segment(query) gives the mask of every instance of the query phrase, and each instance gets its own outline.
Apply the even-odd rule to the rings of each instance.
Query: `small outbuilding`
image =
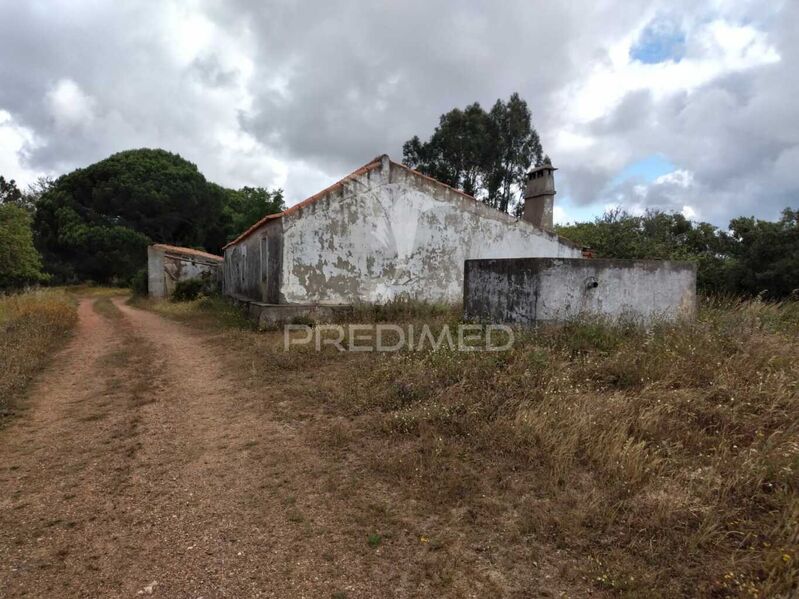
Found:
[[[177,282],[195,278],[208,277],[215,281],[220,281],[223,261],[222,257],[195,249],[164,244],[155,244],[148,247],[148,293],[151,297],[160,298],[169,297],[174,290]]]

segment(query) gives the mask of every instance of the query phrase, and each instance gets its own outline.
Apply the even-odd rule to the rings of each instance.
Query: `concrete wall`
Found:
[[[220,277],[221,261],[205,258],[201,256],[189,254],[185,255],[172,251],[163,249],[157,245],[148,247],[148,293],[151,297],[160,298],[165,298],[170,296],[174,290],[176,282],[200,277],[205,273],[210,273],[214,277]]]
[[[480,258],[538,256],[581,257],[581,248],[524,221],[520,221],[389,161],[385,156],[380,166],[346,182],[317,201],[283,218],[282,276],[280,283],[280,301],[290,303],[346,304],[359,302],[380,303],[399,297],[446,302],[458,302],[462,299],[464,259]]]
[[[507,260],[477,260],[465,262],[464,311],[467,319],[498,323],[530,324],[535,322],[562,321],[589,314],[601,315],[612,318],[631,317],[646,323],[658,318],[673,319],[694,317],[696,310],[696,266],[689,263],[661,261],[615,260],[594,259],[585,260],[537,258],[523,258]]]

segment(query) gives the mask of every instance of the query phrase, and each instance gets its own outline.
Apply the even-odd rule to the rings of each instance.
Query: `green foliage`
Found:
[[[201,296],[208,297],[219,293],[217,286],[217,280],[208,273],[204,273],[199,277],[185,280],[177,282],[171,297],[172,301],[179,302],[193,301]]]
[[[227,222],[227,241],[231,240],[266,215],[278,213],[285,209],[282,190],[269,191],[261,187],[254,188],[245,186],[237,190],[226,190],[226,201],[224,209],[224,215]]]
[[[520,201],[514,206],[514,195],[518,198],[524,183],[524,179],[531,166],[541,166],[544,161],[542,145],[538,135],[531,123],[531,113],[525,101],[515,92],[506,104],[498,99],[488,116],[493,124],[490,141],[494,150],[489,169],[486,175],[487,203],[504,212],[512,208],[520,208]]]
[[[16,183],[14,180],[7,180],[2,176],[0,176],[0,204],[12,203],[13,204],[21,204],[23,200],[23,196]]]
[[[171,297],[172,301],[180,302],[187,301],[193,301],[202,293],[204,285],[203,279],[195,278],[177,282]]]
[[[31,188],[30,196],[36,204],[34,227],[37,244],[43,254],[46,268],[60,281],[94,280],[100,282],[127,282],[143,266],[147,244],[158,242],[191,247],[201,247],[217,253],[223,244],[266,213],[282,209],[282,191],[269,192],[261,188],[243,188],[236,192],[208,182],[195,165],[174,154],[158,149],[140,149],[121,152],[85,168],[76,170],[51,183],[45,180]]]
[[[730,228],[734,242],[730,252],[733,259],[730,266],[731,291],[751,295],[763,293],[769,298],[776,298],[799,294],[799,211],[786,208],[778,222],[763,221],[752,218],[737,218],[731,221]]]
[[[14,203],[4,203],[0,207],[0,289],[4,289],[23,286],[29,284],[45,281],[47,277],[42,273],[41,257],[34,246],[31,228],[31,218],[27,211]]]
[[[144,268],[136,272],[136,273],[132,278],[130,284],[130,288],[133,295],[136,296],[144,297],[148,295],[148,270]]]
[[[752,218],[738,218],[731,221],[728,233],[708,223],[694,223],[679,214],[650,211],[640,216],[634,216],[620,210],[609,211],[592,222],[571,224],[557,227],[557,232],[565,237],[595,250],[599,257],[630,259],[666,259],[692,261],[698,265],[697,283],[700,290],[711,293],[728,293],[751,296],[761,294],[769,298],[787,297],[799,290],[799,212],[787,208],[778,222],[763,221]]]
[[[531,166],[540,166],[544,159],[542,147],[537,133],[531,123],[531,114],[526,102],[514,93],[506,103],[499,99],[488,113],[476,102],[462,110],[456,108],[440,117],[440,121],[429,141],[423,142],[416,135],[403,145],[403,162],[419,171],[481,199],[498,210],[507,211],[514,208],[514,197],[523,184],[525,175]]]
[[[146,246],[152,241],[217,249],[226,236],[220,225],[224,194],[221,189],[207,183],[195,166],[177,155],[161,150],[142,149],[121,152],[90,166],[60,177],[51,188],[44,192],[38,202],[34,228],[48,268],[60,279],[89,279],[102,282],[128,281],[144,262]]]

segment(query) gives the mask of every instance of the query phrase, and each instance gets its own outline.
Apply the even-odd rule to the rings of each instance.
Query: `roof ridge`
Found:
[[[223,257],[218,255],[212,254],[208,252],[191,248],[162,243],[155,243],[150,246],[167,251],[171,251],[177,253],[200,256],[207,257],[218,261],[223,260]]]
[[[386,154],[380,154],[367,163],[326,188],[279,213],[266,215],[222,248],[223,250],[230,246],[239,242],[253,233],[266,222],[291,214],[307,206],[312,204],[350,180],[355,178],[377,167],[386,159],[393,165],[397,166],[422,179],[481,205],[487,205],[476,197],[399,162],[394,161]],[[582,248],[582,246],[550,230],[538,227],[522,219],[517,219],[507,213],[492,207],[488,206],[509,220],[515,222],[525,222],[536,230],[553,236],[562,242],[572,246]]]
[[[294,205],[278,213],[266,215],[248,228],[234,239],[223,246],[223,250],[230,246],[239,242],[249,236],[268,221],[291,214],[317,201],[327,194],[333,191],[347,182],[377,167],[382,161],[385,154],[378,156],[331,185],[317,193]]]
[[[424,179],[436,185],[447,189],[463,197],[484,205],[487,205],[477,198],[445,183],[439,180],[425,174],[404,164],[395,162],[389,158],[390,162],[408,171],[414,175]],[[560,235],[554,231],[537,226],[522,219],[516,219],[509,214],[491,206],[487,206],[494,210],[499,214],[504,216],[517,222],[525,222],[535,229],[542,232],[551,234],[556,237],[558,241],[577,248],[583,248],[582,245]],[[545,166],[552,168],[550,164]]]

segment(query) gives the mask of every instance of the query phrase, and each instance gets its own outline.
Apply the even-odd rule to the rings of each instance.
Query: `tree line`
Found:
[[[229,189],[208,181],[192,163],[161,149],[141,149],[122,152],[53,180],[41,179],[24,191],[0,175],[0,289],[45,282],[64,283],[88,281],[125,284],[145,265],[147,245],[156,242],[192,247],[218,253],[223,245],[262,217],[285,209],[282,191],[253,187]],[[698,264],[698,286],[701,291],[782,298],[799,294],[799,210],[786,209],[776,222],[744,217],[733,219],[726,231],[710,224],[692,222],[681,215],[654,211],[636,216],[617,209],[591,221],[557,227],[561,235],[594,250],[596,256],[609,258],[690,260]],[[531,167],[549,163],[526,102],[514,93],[507,101],[499,100],[487,112],[477,103],[445,113],[426,142],[415,135],[402,146],[404,163],[467,193],[501,211],[519,214],[525,175]]]
[[[706,294],[728,294],[748,296],[762,296],[768,299],[799,298],[799,210],[786,208],[777,221],[758,220],[752,217],[732,218],[726,231],[709,223],[689,221],[682,214],[649,211],[642,215],[632,215],[622,210],[612,210],[590,222],[570,224],[556,227],[558,233],[593,250],[600,257],[628,259],[665,259],[690,261],[697,264],[697,288]]]
[[[104,160],[62,176],[55,181],[40,180],[25,192],[19,190],[15,183],[0,177],[0,288],[39,282],[68,283],[90,280],[101,283],[126,284],[146,263],[146,247],[155,242],[191,247],[219,254],[223,245],[265,215],[284,210],[282,190],[270,191],[260,187],[226,188],[206,180],[195,165],[177,155],[158,149],[140,149],[117,153]]]

